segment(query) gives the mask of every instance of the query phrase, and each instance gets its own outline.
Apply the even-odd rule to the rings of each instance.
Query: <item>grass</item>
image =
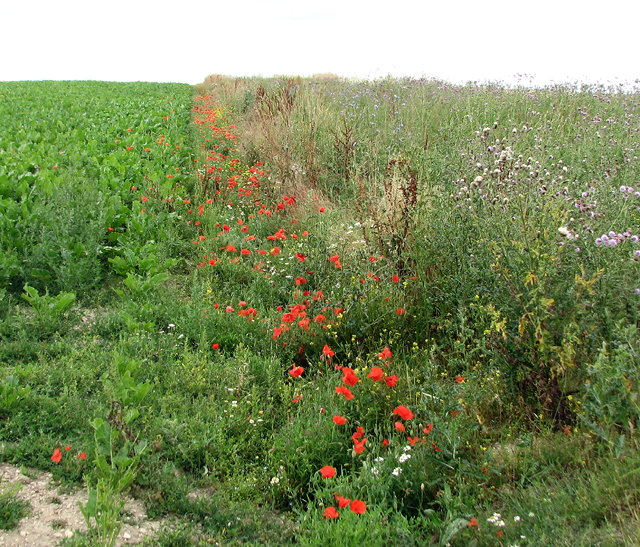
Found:
[[[44,108],[40,125],[0,136],[0,309],[0,459],[49,471],[64,483],[118,489],[144,500],[149,517],[169,519],[152,545],[514,545],[635,545],[638,540],[638,287],[638,120],[636,92],[598,88],[511,89],[500,86],[451,86],[442,82],[386,79],[373,82],[346,82],[339,79],[214,79],[198,90],[145,84],[56,83],[1,84],[0,95],[16,99],[2,111],[7,124]],[[61,118],[59,100],[74,106]],[[62,543],[90,544],[89,535]],[[329,466],[336,474],[324,479],[320,470]],[[127,108],[113,110],[113,95]]]
[[[15,490],[3,488],[0,494],[0,530],[10,531],[18,526],[20,521],[30,513],[30,502],[20,499],[16,494]]]

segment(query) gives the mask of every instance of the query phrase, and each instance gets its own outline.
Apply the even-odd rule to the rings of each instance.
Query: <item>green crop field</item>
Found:
[[[90,530],[59,541],[61,546],[111,545],[122,529],[124,495],[141,499],[150,518],[163,520],[157,536],[141,545],[468,546],[632,546],[640,543],[639,417],[640,365],[640,95],[615,88],[456,86],[433,80],[348,81],[328,76],[314,79],[210,77],[198,88],[176,84],[79,82],[0,82],[0,461],[51,472],[62,488],[89,488],[82,509]],[[14,527],[26,509],[0,486],[0,529]]]

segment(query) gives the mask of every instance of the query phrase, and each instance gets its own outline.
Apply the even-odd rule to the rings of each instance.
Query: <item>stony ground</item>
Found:
[[[61,492],[52,481],[52,474],[38,471],[23,471],[18,467],[10,464],[0,463],[0,490],[19,484],[21,488],[17,496],[29,502],[31,507],[31,513],[20,522],[19,527],[9,532],[0,530],[0,547],[51,547],[60,542],[63,537],[71,537],[76,531],[86,531],[86,525],[78,504],[79,501],[86,503],[87,499],[86,489],[80,489],[71,493]],[[160,528],[160,523],[147,520],[142,503],[137,500],[129,499],[125,508],[127,516],[116,545],[120,546],[138,543],[145,536],[152,535]]]

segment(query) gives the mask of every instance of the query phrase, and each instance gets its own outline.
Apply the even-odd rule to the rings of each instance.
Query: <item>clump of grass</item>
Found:
[[[16,488],[3,488],[0,492],[0,530],[10,531],[18,526],[21,520],[27,516],[30,512],[31,507],[29,502],[18,497]]]

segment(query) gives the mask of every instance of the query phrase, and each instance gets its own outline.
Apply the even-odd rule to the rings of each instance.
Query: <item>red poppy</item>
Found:
[[[384,373],[382,369],[377,366],[373,366],[375,367],[372,367],[371,371],[368,375],[368,377],[372,379],[375,382],[380,381],[384,378]]]
[[[400,422],[395,422],[394,425],[396,429],[400,432],[404,432],[405,430],[405,425]]]
[[[54,463],[58,463],[60,462],[62,458],[62,454],[59,448],[55,448],[54,451],[53,456],[52,454],[51,459]]]
[[[358,454],[362,453],[364,450],[364,446],[368,440],[367,438],[364,438],[360,441],[355,443],[354,447],[354,451],[357,455]]]
[[[298,322],[299,327],[307,331],[309,330],[309,326],[310,320],[308,317],[305,318]]]
[[[225,247],[225,249],[229,252],[235,252],[238,250],[232,245],[230,244]]]
[[[399,278],[398,276],[394,274],[392,279],[393,283],[397,283],[399,282]]]
[[[330,358],[331,356],[332,358],[335,354],[335,352],[331,350],[329,346],[325,344],[325,345],[322,351],[323,355]]]
[[[326,465],[321,468],[320,471],[324,479],[331,478],[333,478],[336,474],[336,470],[333,466]]]
[[[433,427],[433,426],[430,422],[423,430],[423,432],[426,434],[428,434],[432,431]]]
[[[438,447],[437,446],[435,442],[432,442],[432,447],[438,452],[442,450]]]
[[[475,527],[478,529],[479,529],[479,525],[477,519],[474,517],[470,519],[467,525],[469,527]]]
[[[343,367],[343,382],[348,385],[353,386],[355,386],[359,379],[355,374],[354,370],[348,367]]]
[[[298,258],[299,262],[304,262],[307,256],[301,253],[297,253],[296,256]]]
[[[402,405],[400,405],[393,410],[393,414],[397,414],[398,415],[404,420],[410,420],[414,418],[414,414],[406,407]]]
[[[289,372],[290,376],[296,378],[294,377],[298,377],[302,375],[304,371],[304,367],[296,366],[294,364]]]
[[[456,383],[461,383],[465,382],[465,377],[463,376],[456,376],[456,380],[455,378]]]
[[[382,443],[384,447],[387,447],[389,445],[389,441],[386,439],[384,439]]]
[[[320,207],[319,209],[319,213],[320,211],[321,213],[325,212],[325,208],[324,207]]]
[[[242,249],[241,252],[242,255],[250,255],[251,253],[251,251],[247,249]]]
[[[389,387],[392,387],[396,385],[398,381],[398,377],[397,375],[393,375],[385,378],[386,385]]]
[[[339,517],[339,513],[337,511],[334,507],[327,507],[324,512],[323,517],[327,518],[334,519]]]
[[[81,459],[86,460],[87,458],[87,457],[86,453],[83,452],[78,455],[78,457]]]
[[[227,306],[226,309],[227,312],[233,312],[234,310],[234,308],[230,306]]]
[[[413,446],[419,441],[419,437],[407,437],[407,439],[409,442],[411,446]]]
[[[272,338],[275,339],[279,337],[282,333],[282,330],[283,329],[275,327],[273,333]]]
[[[352,438],[355,444],[363,435],[364,433],[364,430],[362,426],[358,426],[356,432],[353,433]]]
[[[377,355],[380,359],[385,360],[392,357],[392,353],[387,346],[382,350],[383,351],[377,354]]]
[[[364,501],[354,499],[351,503],[350,507],[351,511],[357,514],[363,514],[366,510],[366,505]]]
[[[343,497],[342,495],[336,495],[334,496],[338,503],[338,504],[340,508],[344,508],[348,506],[351,502],[351,500]]]
[[[353,393],[347,388],[344,386],[339,386],[335,388],[336,393],[344,395],[347,400],[353,399],[354,397]]]
[[[219,344],[218,343],[214,343],[213,345],[212,343],[212,347],[213,349],[217,349],[219,348]]]
[[[142,202],[146,202],[149,200],[144,196],[142,196],[141,199]]]
[[[338,415],[336,415],[332,417],[333,421],[336,425],[343,425],[345,424],[347,420],[343,417]]]
[[[307,282],[305,278],[301,277],[296,277],[295,281],[295,285],[298,286]]]

